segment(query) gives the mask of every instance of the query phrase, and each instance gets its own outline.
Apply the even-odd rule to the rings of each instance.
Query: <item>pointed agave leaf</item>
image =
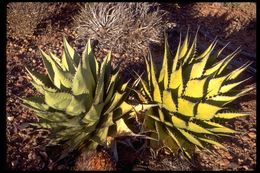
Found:
[[[67,88],[69,88],[71,87],[72,79],[72,75],[68,72],[64,72],[54,60],[44,52],[43,52],[40,48],[43,60],[43,61],[48,72],[50,79],[52,80],[54,84],[57,88],[61,89],[61,84]]]
[[[178,116],[172,115],[171,120],[172,118],[172,122],[175,127],[186,129],[187,127],[186,121],[182,120],[183,119],[176,117]]]
[[[60,59],[55,55],[51,52],[49,52],[49,53],[53,60],[55,60],[55,61],[59,66],[60,67],[61,67],[64,72],[66,69],[63,65]]]
[[[252,78],[253,77],[250,77],[242,81],[234,83],[224,85],[221,87],[219,92],[222,93],[226,93],[237,86],[246,81]]]
[[[182,93],[183,87],[183,79],[182,70],[182,66],[180,66],[179,69],[173,72],[170,77],[170,81],[169,88],[174,89],[178,88],[179,86],[178,93]]]
[[[217,51],[216,50],[216,54],[215,52],[208,61],[207,64],[207,66],[212,66],[213,67],[217,65],[218,63],[219,65],[219,62],[215,63],[216,62],[218,57],[220,56],[223,51],[230,43],[229,41],[227,44],[222,47],[222,48]],[[224,61],[223,60],[228,58],[228,56],[222,60],[220,61]]]
[[[213,145],[217,146],[221,148],[226,149],[226,147],[225,147],[221,144],[213,140],[200,137],[197,138],[200,140],[206,142]]]
[[[248,113],[235,113],[229,112],[226,112],[222,113],[218,113],[214,116],[217,118],[226,119],[231,119],[240,117],[244,116],[248,116]]]
[[[237,132],[229,128],[223,126],[221,127],[212,128],[208,129],[208,130],[215,133],[235,133]]]
[[[177,65],[179,58],[180,54],[180,50],[181,40],[178,45],[178,46],[175,56],[173,60],[172,69],[171,75],[176,71]],[[173,80],[172,82],[173,78],[170,78],[170,84],[173,84],[174,82]]]
[[[144,60],[145,59],[146,70],[147,74],[147,79],[149,87],[151,88],[151,84],[152,86],[151,81],[151,70],[147,59],[145,56]],[[150,55],[151,57],[151,53],[150,51]],[[149,60],[150,60],[150,59],[148,56]]]
[[[200,59],[204,58],[210,54],[216,45],[217,44],[217,40],[215,39],[208,47],[203,53],[196,58],[196,59]]]
[[[180,129],[178,129],[185,138],[190,142],[196,145],[202,147],[200,148],[204,148],[198,139],[189,133],[184,130]]]
[[[197,30],[193,41],[192,44],[187,53],[185,56],[183,63],[184,64],[191,61],[196,52],[197,40],[197,36],[198,30]]]
[[[199,78],[202,76],[204,71],[206,67],[206,65],[211,53],[214,48],[216,44],[216,41],[212,41],[214,42],[209,46],[207,50],[198,57],[195,59],[200,59],[200,61],[194,64],[193,64],[190,74],[190,79]]]
[[[217,73],[217,75],[220,75],[226,68],[229,63],[230,61],[231,63],[231,61],[240,51],[240,50],[238,47],[234,52],[227,56],[231,58],[226,59],[228,60],[226,61],[225,61],[223,65],[221,67]]]
[[[113,117],[114,121],[118,120],[119,119],[124,115],[130,112],[133,108],[133,106],[129,104],[124,101],[123,101],[118,108],[116,108],[113,112]]]
[[[62,122],[63,122],[67,120],[66,115],[62,113],[58,112],[38,112],[36,113],[37,117],[41,117],[42,119],[54,122],[59,122],[57,121]],[[75,123],[76,125],[77,127],[77,123]],[[72,122],[71,124],[73,124]]]
[[[232,80],[236,78],[244,71],[254,62],[248,62],[250,63],[245,63],[244,65],[237,69],[231,72],[231,73],[227,80]]]
[[[219,102],[223,105],[225,105],[229,103],[234,101],[234,100],[243,96],[247,94],[248,94],[248,92],[254,89],[254,87],[250,87],[250,88],[245,89],[236,94],[231,96],[227,95],[218,95],[207,100],[217,102]]]
[[[213,133],[204,128],[200,126],[199,125],[192,122],[188,122],[187,130],[192,131],[190,132],[201,133],[207,134],[211,134]]]
[[[96,105],[97,104],[93,104],[89,110],[82,119],[82,122],[87,123],[85,124],[91,123],[91,124],[96,122],[100,119],[101,113],[103,109],[104,105],[104,103],[103,103]]]
[[[168,128],[167,129],[168,131],[171,136],[179,147],[186,155],[187,157],[191,159],[191,153],[194,147],[190,144],[192,143],[186,142],[188,141],[184,139],[182,135],[181,137],[181,132],[180,134],[176,133],[177,132],[172,129]]]
[[[146,112],[146,115],[148,115],[148,116],[147,116],[144,117],[143,126],[144,129],[149,129],[149,130],[157,133],[155,129],[156,129],[155,124],[154,118],[153,120],[147,113],[148,112],[151,110],[149,110]],[[152,114],[151,112],[150,114]]]
[[[52,65],[51,61],[52,63],[52,61],[50,56],[45,53],[42,49],[39,49],[43,60],[43,62],[48,74],[51,81],[54,82],[54,71]]]
[[[104,92],[105,92],[104,89],[104,84],[105,72],[106,66],[108,62],[109,60],[110,62],[111,53],[112,52],[110,52],[103,61],[101,65],[99,77],[97,83],[95,94],[94,103],[97,104],[103,102]]]
[[[73,75],[75,72],[75,70],[76,66],[77,66],[69,56],[68,53],[67,54],[65,50],[63,53],[62,51],[62,56],[61,63],[64,71],[71,71]]]
[[[60,93],[54,93],[46,91],[45,92],[45,102],[51,107],[58,110],[65,110],[67,108],[71,101],[72,97],[72,95],[68,93],[58,92]]]
[[[113,69],[112,68],[111,63],[111,59],[108,59],[105,67],[104,80],[104,88],[106,88],[107,89],[109,84],[110,84],[111,81],[110,80],[112,76],[112,74],[111,74]]]
[[[172,112],[176,112],[177,108],[176,109],[176,104],[174,102],[170,91],[164,90],[163,93],[163,100],[162,98],[164,108]]]
[[[117,136],[123,136],[134,135],[134,134],[128,127],[125,123],[123,119],[120,119],[115,122],[116,124],[116,126]]]
[[[167,62],[169,54],[170,54],[169,49],[168,42],[167,44],[167,40],[165,37],[165,41],[164,56],[163,61],[161,69],[159,76],[159,77],[158,81],[159,85],[164,87],[164,89],[167,89],[168,87],[168,62]]]
[[[93,91],[91,90],[93,85],[94,85],[91,80],[87,80],[89,79],[85,77],[87,76],[87,77],[91,76],[87,74],[87,70],[83,69],[82,66],[82,62],[80,62],[78,66],[77,70],[72,82],[72,91],[74,95],[87,94],[91,94],[92,96]]]
[[[49,79],[47,75],[41,74],[35,71],[31,71],[31,70],[25,67],[25,68],[34,82],[38,85],[46,87],[55,87],[52,84],[51,80]]]
[[[175,135],[172,128],[170,128],[166,127],[166,129],[168,133],[174,141],[176,143],[181,150],[181,144],[177,137]]]
[[[215,133],[215,132],[218,133],[233,133],[237,132],[231,129],[226,127],[214,122],[208,121],[204,121],[204,123],[208,124],[214,127],[210,128],[207,128],[208,130]]]
[[[156,130],[158,134],[158,141],[162,140],[160,141],[163,141],[166,137],[167,139],[168,134],[164,127],[165,126],[163,126],[158,122],[156,120],[155,124]]]
[[[142,78],[141,81],[142,87],[145,93],[151,101],[152,100],[153,100],[149,90],[148,89],[148,85]]]
[[[87,46],[87,50],[89,63],[94,79],[97,80],[98,73],[99,69],[98,67],[98,63],[94,55],[93,51],[91,47],[90,39],[88,39]],[[110,59],[108,61],[110,64]],[[110,73],[111,72],[107,73],[110,74]]]
[[[198,62],[194,64],[193,65],[191,69],[190,75],[190,79],[189,77],[190,81],[191,79],[200,78],[203,74],[204,69],[206,64],[209,57],[209,54],[208,54],[204,57]]]
[[[124,83],[119,90],[120,91],[115,92],[111,100],[107,101],[107,102],[111,101],[105,109],[106,110],[104,114],[109,113],[111,111],[112,111],[121,104],[124,99],[126,94],[128,93],[124,92],[129,82],[129,81],[125,83]],[[106,104],[106,99],[105,102]]]
[[[117,82],[119,71],[117,71],[114,75],[113,73],[109,82],[109,85],[107,87],[106,94],[108,94],[111,90],[112,87],[113,89],[116,82]]]
[[[140,89],[144,91],[144,95],[149,96],[147,97],[151,100],[153,100],[149,90],[149,86],[146,81],[143,80],[139,74],[135,73],[137,75],[138,79],[136,79],[141,81],[142,88]],[[136,91],[137,94],[140,92]]]
[[[152,58],[151,60],[151,64],[150,62],[151,70],[151,80],[153,87],[154,91],[153,89],[153,95],[154,101],[160,103],[162,102],[161,97],[160,89],[156,79],[156,76],[154,66]]]
[[[210,75],[214,73],[219,74],[224,70],[221,69],[224,69],[228,64],[235,56],[238,52],[234,51],[236,52],[234,52],[230,54],[220,61],[211,66],[211,68],[209,68],[205,71],[204,76],[206,76]],[[218,52],[220,53],[222,52],[224,48],[223,49]],[[209,61],[211,60],[210,58]]]
[[[82,57],[82,70],[83,78],[86,79],[87,79],[87,81],[91,87],[89,87],[89,91],[92,91],[89,93],[92,93],[94,98],[94,93],[95,93],[94,91],[97,84],[94,78],[94,75],[92,73],[89,61],[88,49],[87,46],[86,46],[83,52]],[[99,80],[103,80],[101,79],[97,79],[97,81]],[[103,62],[104,63],[105,59]]]
[[[85,105],[87,105],[86,102],[86,97],[90,96],[88,95],[87,95],[83,94],[85,95],[74,96],[73,95],[70,103],[66,109],[66,113],[70,114],[71,115],[78,115],[86,111],[86,109]]]
[[[114,90],[115,86],[115,82],[114,82],[110,85],[109,90],[107,94],[104,103],[105,101],[105,104],[109,103],[110,100],[111,102],[112,97],[115,92],[115,88]],[[112,79],[111,80],[112,82]]]
[[[64,47],[65,53],[67,56],[68,57],[70,58],[66,59],[68,60],[68,59],[73,60],[73,64],[74,68],[79,64],[80,58],[80,57],[74,49],[70,46],[65,37],[63,39],[64,43]],[[70,64],[67,65],[70,67]]]
[[[33,97],[21,99],[23,102],[23,104],[33,109],[34,109],[42,111],[46,111],[50,108],[49,107],[48,105],[44,103],[44,97],[35,97],[37,96]]]
[[[116,92],[111,100],[111,101],[107,107],[107,108],[104,109],[106,110],[104,114],[110,113],[112,111],[119,105],[121,104],[119,103],[123,101],[121,101],[123,96],[124,96],[125,93],[122,93]]]
[[[159,117],[153,114],[151,114],[147,113],[146,115],[157,121],[161,121]]]
[[[202,122],[211,126],[211,128],[214,127],[223,127],[223,126],[215,122],[211,121],[204,121]]]
[[[157,109],[158,111],[159,117],[161,122],[164,122],[165,120],[164,116],[165,116],[161,109]]]
[[[189,80],[187,83],[186,87],[184,91],[184,95],[189,97],[196,98],[201,98],[205,95],[204,90],[205,85],[208,80],[208,78],[204,78],[202,79],[197,79]]]
[[[182,114],[183,115],[190,117],[194,116],[194,111],[195,103],[192,102],[182,98],[178,98],[178,112]]]
[[[53,67],[55,75],[54,76],[54,82],[57,81],[57,83],[62,84],[62,85],[59,89],[63,88],[61,87],[63,86],[67,88],[71,88],[72,84],[73,77],[71,73],[69,72],[63,72],[61,68],[55,65]]]
[[[44,95],[45,91],[54,92],[58,91],[57,90],[57,89],[49,87],[45,87],[37,84],[33,81],[31,81],[31,83],[37,91]]]
[[[184,41],[182,46],[180,50],[179,60],[180,60],[187,54],[188,48],[188,31],[190,30],[187,30],[187,33]]]
[[[227,78],[229,76],[225,76],[221,77],[215,78],[210,79],[208,86],[207,93],[208,91],[207,98],[213,96],[218,95],[219,93],[219,91],[221,87]]]
[[[115,124],[113,120],[113,112],[111,112],[111,113],[103,115],[102,116],[102,120],[101,118],[99,124],[100,122],[100,128],[108,127],[114,125]]]
[[[204,120],[208,120],[212,119],[219,110],[223,109],[223,108],[216,106],[206,103],[199,103],[197,109],[196,119]]]

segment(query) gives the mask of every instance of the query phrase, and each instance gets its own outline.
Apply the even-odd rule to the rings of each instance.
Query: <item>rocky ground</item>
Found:
[[[6,57],[7,61],[6,67],[6,103],[7,167],[13,170],[52,170],[69,169],[73,164],[73,157],[64,161],[55,167],[52,167],[53,160],[49,155],[54,151],[50,151],[45,146],[48,141],[48,136],[50,132],[46,130],[35,130],[27,124],[38,120],[28,109],[21,106],[21,102],[17,97],[26,97],[37,94],[26,77],[24,66],[28,66],[38,71],[44,72],[42,61],[37,48],[38,46],[45,50],[51,49],[54,53],[60,54],[62,49],[62,37],[65,35],[71,43],[75,44],[76,33],[72,30],[71,16],[77,13],[77,5],[70,5],[62,8],[60,15],[57,15],[47,20],[52,21],[52,29],[45,33],[41,31],[45,29],[39,27],[33,35],[24,39],[19,38],[14,36],[8,28],[7,35]],[[199,34],[199,45],[205,46],[217,36],[224,43],[231,42],[227,52],[239,46],[242,48],[243,54],[238,56],[236,65],[247,60],[256,61],[256,3],[195,3],[191,4],[168,5],[162,4],[162,7],[170,12],[169,32],[170,40],[173,40],[172,47],[178,37],[180,31],[185,32],[189,25],[190,31],[196,31],[199,24],[202,30]],[[140,154],[124,165],[121,161],[118,167],[119,170],[125,169],[138,170],[252,170],[256,168],[256,90],[253,90],[249,96],[240,99],[231,105],[239,110],[249,112],[250,116],[244,117],[228,123],[228,126],[240,132],[231,138],[225,138],[222,143],[227,150],[215,148],[211,154],[205,151],[198,153],[193,161],[188,161],[179,153],[172,154],[164,150],[160,151],[157,155],[148,149],[144,149]],[[136,57],[132,58],[124,57],[124,63],[128,69],[134,68],[140,71],[142,64],[136,65],[140,60]],[[245,73],[243,77],[253,76],[253,78],[243,87],[248,87],[256,84],[255,68],[252,64],[252,70]],[[97,55],[103,56],[106,52],[97,51]],[[126,76],[130,76],[127,69],[123,72]],[[58,4],[51,7],[59,8]],[[161,59],[157,59],[159,63]]]

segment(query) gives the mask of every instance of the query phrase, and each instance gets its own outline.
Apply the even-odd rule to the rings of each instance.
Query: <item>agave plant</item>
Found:
[[[133,133],[128,127],[123,119],[126,114],[131,112],[134,107],[137,111],[142,109],[142,105],[138,105],[134,106],[126,103],[125,99],[129,93],[127,89],[129,81],[125,83],[120,83],[118,74],[118,68],[111,67],[111,52],[106,56],[101,64],[96,59],[93,53],[89,39],[81,58],[77,53],[68,43],[64,37],[64,51],[61,59],[51,53],[49,55],[40,49],[42,58],[47,71],[46,75],[27,69],[32,84],[42,95],[29,98],[22,99],[24,105],[34,111],[39,119],[39,122],[31,124],[39,128],[48,128],[53,131],[50,145],[55,145],[62,144],[64,147],[64,151],[58,160],[62,159],[69,153],[75,150],[86,151],[95,150],[98,145],[108,147],[110,143],[108,139],[112,139],[122,135],[133,135]]]
[[[154,138],[158,142],[150,141],[151,147],[155,147],[163,145],[168,147],[173,151],[181,149],[190,159],[194,149],[208,149],[208,147],[214,145],[220,147],[224,147],[218,141],[217,137],[226,136],[237,132],[225,126],[220,122],[247,115],[247,113],[241,113],[230,110],[226,105],[238,98],[248,93],[254,87],[240,90],[233,89],[247,80],[236,81],[236,78],[251,64],[249,62],[231,72],[227,70],[228,63],[239,53],[238,49],[219,61],[217,59],[225,47],[217,51],[213,51],[217,43],[216,39],[210,44],[204,52],[198,55],[196,48],[197,42],[197,32],[192,43],[189,43],[189,35],[188,31],[183,43],[180,41],[173,60],[171,57],[167,40],[165,38],[165,48],[163,61],[161,69],[157,74],[152,58],[145,59],[147,75],[145,79],[141,79],[141,90],[138,96],[146,103],[158,104],[159,105],[148,110],[145,114],[143,125],[145,131],[151,131],[150,136]],[[169,64],[171,61],[171,67]]]

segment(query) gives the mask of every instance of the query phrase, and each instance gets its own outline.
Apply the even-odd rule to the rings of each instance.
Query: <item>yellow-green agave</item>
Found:
[[[181,148],[190,158],[192,151],[196,148],[201,149],[209,144],[224,147],[215,139],[220,136],[228,136],[236,131],[219,124],[223,120],[227,120],[248,115],[245,113],[231,112],[225,105],[246,94],[254,88],[250,88],[239,90],[232,89],[249,79],[238,82],[234,80],[251,64],[249,62],[229,73],[226,68],[228,64],[238,53],[238,49],[219,61],[216,61],[219,56],[225,47],[213,53],[213,50],[218,42],[215,40],[211,43],[204,52],[199,55],[196,54],[197,32],[192,43],[190,45],[188,31],[183,43],[180,41],[174,57],[172,59],[169,50],[166,38],[165,43],[165,48],[163,61],[161,69],[157,74],[152,58],[146,59],[146,69],[147,75],[145,79],[141,79],[141,97],[144,102],[150,104],[158,104],[158,106],[149,109],[145,114],[143,125],[145,131],[154,131],[149,135],[159,142],[150,141],[152,146],[166,146],[175,151]]]
[[[133,106],[125,102],[125,99],[129,93],[127,87],[129,82],[124,83],[120,83],[118,75],[118,68],[114,69],[111,65],[111,52],[106,56],[100,65],[94,56],[89,39],[81,57],[78,54],[68,43],[64,37],[64,51],[61,59],[57,57],[52,53],[48,54],[41,50],[42,58],[48,74],[46,75],[26,69],[33,85],[42,95],[29,98],[22,99],[24,105],[32,109],[36,114],[40,121],[31,125],[41,128],[48,128],[53,131],[50,145],[64,144],[65,149],[60,159],[64,158],[69,152],[79,149],[85,151],[94,150],[99,145],[108,146],[108,137],[114,138],[121,135],[129,135],[133,134],[122,118],[134,108],[138,111],[143,109],[142,105]]]

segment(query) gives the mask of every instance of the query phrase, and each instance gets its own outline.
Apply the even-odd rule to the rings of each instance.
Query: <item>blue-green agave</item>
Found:
[[[65,147],[64,151],[61,155],[60,159],[64,158],[70,152],[76,150],[81,150],[86,151],[95,150],[98,145],[109,146],[108,136],[114,138],[123,135],[129,135],[134,134],[125,123],[124,116],[133,111],[133,107],[137,112],[145,107],[141,105],[131,105],[125,102],[125,99],[129,93],[128,86],[128,82],[124,83],[120,83],[118,74],[119,74],[118,68],[112,68],[111,63],[111,52],[104,58],[101,64],[95,59],[89,39],[81,57],[78,54],[68,43],[64,37],[64,50],[61,59],[51,53],[48,56],[44,51],[40,50],[42,58],[48,74],[47,75],[32,71],[26,68],[32,84],[42,95],[22,99],[24,105],[33,110],[39,119],[39,122],[31,124],[40,128],[48,128],[52,130],[52,133],[50,145],[54,145],[61,144]],[[135,82],[133,86],[137,84]]]
[[[249,62],[229,73],[227,69],[228,64],[239,52],[239,48],[224,58],[218,61],[217,60],[225,47],[213,53],[217,40],[213,41],[204,52],[198,55],[196,50],[197,38],[197,32],[192,43],[189,43],[189,36],[188,31],[183,43],[180,41],[174,57],[171,57],[167,40],[165,40],[165,48],[162,66],[158,74],[156,70],[152,58],[145,59],[147,76],[140,81],[141,89],[138,96],[146,103],[151,104],[156,104],[159,106],[150,108],[145,114],[143,123],[144,131],[151,131],[150,136],[154,138],[158,142],[150,141],[152,147],[168,146],[173,151],[180,149],[190,158],[195,148],[208,148],[209,144],[224,147],[218,142],[217,138],[221,136],[228,136],[236,132],[220,123],[220,122],[247,115],[247,113],[241,113],[232,111],[225,105],[248,93],[254,87],[240,90],[232,89],[249,79],[236,82],[236,78],[251,64]]]

